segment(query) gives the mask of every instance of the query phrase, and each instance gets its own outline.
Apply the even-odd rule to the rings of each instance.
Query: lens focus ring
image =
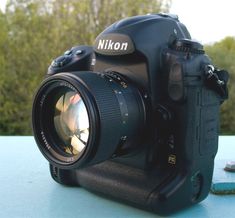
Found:
[[[51,163],[59,167],[69,169],[94,164],[108,159],[115,155],[120,155],[119,151],[135,146],[139,140],[140,136],[140,131],[144,128],[145,120],[145,110],[142,98],[138,90],[120,77],[115,74],[87,72],[75,72],[71,73],[59,73],[48,78],[42,85],[35,98],[33,110],[33,127],[36,140],[39,147],[42,152]],[[50,114],[51,102],[55,101],[54,97],[63,85],[73,87],[79,94],[83,100],[87,110],[89,121],[89,138],[84,151],[77,159],[72,157],[65,163],[57,158],[54,152],[53,154],[48,147],[49,143],[51,148],[56,147],[58,143],[54,134],[53,136],[53,125],[50,125],[51,119],[45,115]],[[63,127],[63,119],[59,124]],[[46,132],[42,137],[40,134],[41,132]],[[44,128],[48,126],[52,126],[49,128]],[[50,100],[43,101],[48,98]],[[48,102],[43,104],[40,102]],[[46,91],[50,89],[53,91]],[[44,112],[42,114],[40,110]],[[66,119],[70,121],[71,119]]]
[[[121,129],[122,121],[121,113],[119,103],[113,91],[110,86],[109,82],[106,77],[105,77],[100,74],[83,72],[74,73],[75,77],[73,78],[78,78],[82,80],[86,85],[93,98],[96,103],[99,116],[99,126],[97,130],[99,133],[99,141],[96,142],[99,144],[99,148],[96,151],[92,160],[95,163],[97,159],[99,162],[108,158],[115,152],[116,146],[119,142],[121,137],[119,129]]]

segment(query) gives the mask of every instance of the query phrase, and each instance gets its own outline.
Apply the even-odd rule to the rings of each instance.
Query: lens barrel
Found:
[[[73,73],[61,73],[51,76],[44,80],[35,96],[32,115],[33,130],[36,141],[40,150],[49,161],[54,165],[66,169],[72,169],[101,162],[111,158],[128,152],[136,147],[141,140],[141,134],[145,125],[145,105],[139,90],[128,82],[117,73],[71,72]]]

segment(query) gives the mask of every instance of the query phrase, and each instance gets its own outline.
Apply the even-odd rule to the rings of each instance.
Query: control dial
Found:
[[[69,55],[65,55],[61,56],[57,58],[53,61],[51,65],[53,65],[51,66],[55,68],[59,67],[63,67],[67,64],[72,60],[72,57]]]
[[[188,52],[198,54],[204,54],[203,46],[199,43],[199,42],[188,39],[178,39],[173,42],[172,50],[173,49],[177,51],[186,52]]]

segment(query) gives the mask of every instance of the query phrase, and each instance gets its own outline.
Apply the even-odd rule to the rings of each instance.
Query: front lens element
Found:
[[[85,105],[79,93],[74,91],[68,91],[63,93],[55,103],[54,122],[55,131],[59,137],[61,142],[58,146],[61,151],[68,155],[80,155],[84,150],[87,144],[89,136],[89,122],[88,113]]]
[[[123,155],[135,150],[139,146],[142,139],[141,133],[145,125],[145,108],[143,100],[139,90],[117,74],[111,73],[104,74],[86,71],[82,72],[59,73],[49,77],[44,81],[35,96],[32,117],[34,135],[40,150],[51,164],[63,169],[75,169],[99,163],[115,156]]]

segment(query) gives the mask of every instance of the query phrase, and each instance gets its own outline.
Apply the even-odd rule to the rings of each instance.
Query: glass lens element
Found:
[[[55,129],[57,133],[63,144],[58,145],[60,149],[68,155],[72,156],[81,154],[84,150],[87,144],[89,136],[89,119],[87,110],[85,105],[79,93],[72,91],[67,91],[61,95],[55,105],[54,122]]]

